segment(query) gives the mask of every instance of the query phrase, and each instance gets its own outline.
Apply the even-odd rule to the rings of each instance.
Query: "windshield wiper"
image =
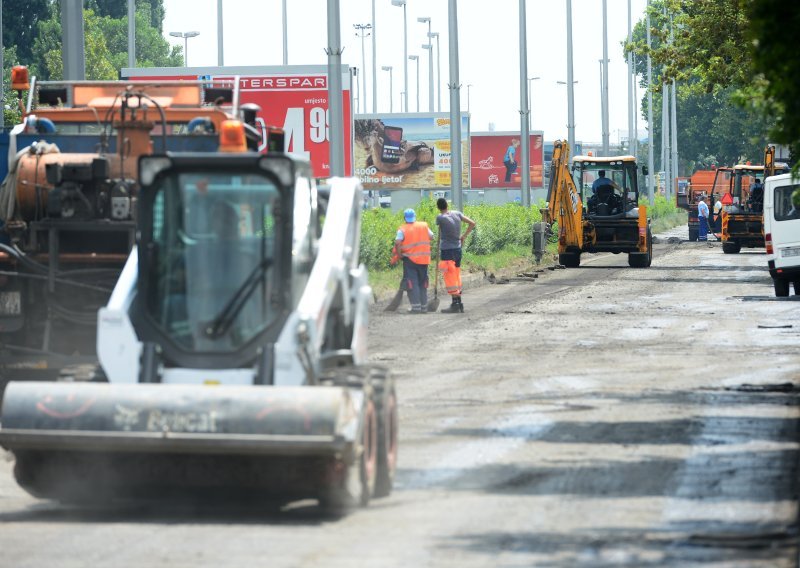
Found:
[[[268,258],[264,258],[252,271],[226,304],[217,316],[210,321],[205,330],[206,335],[212,338],[217,338],[223,335],[228,331],[238,315],[256,288],[266,271],[272,265],[272,259]]]

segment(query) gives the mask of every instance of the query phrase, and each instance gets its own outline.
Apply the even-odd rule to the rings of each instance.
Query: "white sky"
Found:
[[[470,103],[473,131],[486,131],[491,121],[498,130],[520,130],[518,0],[460,0],[458,7],[461,107],[467,110],[467,84],[471,84]],[[532,83],[532,130],[544,130],[546,140],[567,137],[566,87],[555,82],[566,81],[566,0],[531,0],[527,1],[528,77],[542,77]],[[576,140],[599,143],[601,136],[599,61],[602,57],[602,0],[573,0],[573,25]],[[281,0],[223,0],[225,65],[282,65]],[[189,39],[189,66],[217,65],[216,0],[165,0],[164,35],[171,43],[182,45],[184,40],[167,36],[170,31],[200,31],[200,36]],[[440,32],[443,112],[449,111],[449,69],[447,0],[407,0],[409,55],[420,55],[420,111],[428,112],[428,57],[421,45],[426,42],[427,24],[417,23],[417,17],[431,16],[433,32]],[[393,66],[393,110],[400,111],[400,93],[403,89],[403,9],[392,5],[390,0],[376,0],[378,111],[389,111],[389,76],[382,66]],[[327,45],[326,0],[288,0],[288,64],[327,64],[324,49]],[[610,142],[627,137],[627,74],[620,44],[627,36],[627,0],[608,0],[608,25]],[[371,0],[340,0],[344,63],[361,68],[361,40],[355,37],[354,23],[371,23]],[[409,61],[409,110],[416,111],[416,62]],[[366,40],[368,112],[372,112],[371,37]],[[634,23],[643,16],[647,0],[631,0]],[[646,124],[640,117],[639,131],[644,137]]]

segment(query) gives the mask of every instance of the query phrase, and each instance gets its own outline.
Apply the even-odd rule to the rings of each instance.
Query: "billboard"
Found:
[[[255,103],[262,109],[257,116],[267,125],[282,127],[286,134],[286,151],[303,155],[310,160],[315,178],[329,177],[329,126],[327,66],[244,67],[228,66],[218,67],[211,67],[122,69],[122,78],[163,79],[232,79],[239,76],[240,104]],[[345,129],[344,149],[345,153],[345,175],[352,175],[352,110],[350,88],[350,72],[348,66],[343,66],[342,78],[343,92],[343,113]]]
[[[522,176],[519,167],[521,163],[521,153],[520,134],[516,132],[483,132],[472,134],[470,142],[470,173],[472,189],[486,189],[503,188],[520,189]],[[530,135],[530,188],[544,188],[543,171],[544,150],[543,145],[543,133],[535,132]],[[510,153],[514,156],[513,163],[505,159]]]
[[[450,117],[448,113],[415,113],[411,114],[380,114],[358,115],[354,122],[354,158],[355,172],[366,189],[424,189],[449,188],[451,183],[451,158]],[[469,187],[469,151],[468,116],[462,116],[461,132],[462,136],[461,150],[462,156],[462,187]]]

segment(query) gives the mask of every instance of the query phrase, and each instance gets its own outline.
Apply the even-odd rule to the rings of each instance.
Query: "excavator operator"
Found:
[[[601,216],[605,216],[617,214],[622,212],[622,201],[619,195],[616,194],[612,185],[601,185],[596,189],[596,193],[589,198],[588,203],[588,210],[589,214]]]

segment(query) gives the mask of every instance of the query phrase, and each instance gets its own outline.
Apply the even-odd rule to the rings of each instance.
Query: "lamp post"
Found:
[[[441,79],[440,58],[441,52],[440,54],[439,34],[438,32],[429,33],[429,44],[431,39],[436,38],[437,64],[437,79],[436,83],[437,93],[437,112],[441,112]]]
[[[568,122],[567,126],[568,130],[568,142],[570,146],[570,151],[574,154],[576,151],[574,147],[575,143],[574,134],[575,127],[574,120],[574,84],[578,83],[578,80],[573,80],[571,85],[566,81],[555,81],[560,85],[566,85],[568,92]]]
[[[609,109],[608,88],[609,74],[608,65],[609,61],[608,56],[608,42],[607,19],[607,0],[602,0],[602,6],[603,28],[603,57],[602,64],[603,78],[602,82],[603,94],[603,146],[604,156],[608,156],[610,148],[609,139]]]
[[[407,57],[408,59],[416,62],[416,112],[419,112],[420,103],[419,70],[419,55],[412,55]],[[406,112],[408,112],[408,108],[406,108]]]
[[[647,0],[646,16],[647,38],[647,45],[648,49],[647,56],[647,82],[648,104],[648,167],[649,169],[647,179],[650,206],[654,205],[654,165],[654,126],[653,111],[652,88],[652,63],[650,53],[651,40],[650,17],[650,0]]]
[[[366,69],[365,58],[364,39],[372,34],[368,30],[372,29],[371,24],[354,24],[354,28],[356,29],[356,37],[361,37],[362,57],[362,82],[363,102],[359,96],[359,104],[361,108],[361,112],[366,112]]]
[[[532,83],[533,81],[541,79],[538,75],[537,77],[529,77],[528,80],[529,89],[528,90],[528,119],[529,131],[532,126],[532,110],[531,112],[532,106]]]
[[[434,109],[433,104],[433,95],[434,91],[433,82],[432,54],[433,50],[433,45],[429,43],[421,45],[422,48],[429,51],[429,112],[433,112]]]
[[[188,68],[188,39],[197,36],[201,33],[197,31],[189,31],[187,32],[169,32],[169,35],[173,37],[184,38],[184,66]]]
[[[566,5],[567,13],[566,17],[567,23],[567,88],[568,114],[568,121],[567,125],[568,131],[568,142],[572,151],[575,152],[575,131],[574,108],[574,90],[573,69],[573,53],[572,30],[572,0],[567,0]]]
[[[520,95],[520,108],[521,156],[520,167],[522,176],[521,183],[521,205],[526,209],[530,207],[530,142],[529,123],[528,90],[527,41],[527,29],[526,0],[519,0],[519,43]]]
[[[377,31],[376,24],[376,11],[375,0],[372,0],[371,5],[371,11],[372,41],[372,107],[373,113],[377,113],[377,64],[376,43],[376,39],[375,35]],[[364,107],[366,110],[366,105]]]
[[[403,10],[404,28],[404,92],[402,100],[405,104],[405,111],[408,112],[408,40],[406,0],[391,0],[392,6],[402,6]]]
[[[282,61],[284,66],[288,65],[288,28],[287,5],[287,0],[282,0],[282,27],[283,35],[282,33],[283,45],[283,57]],[[221,6],[221,0],[220,1],[220,8]],[[222,65],[221,61],[219,65]]]
[[[389,93],[390,97],[390,107],[389,112],[392,113],[393,111],[393,100],[392,102],[393,96],[393,66],[382,66],[382,70],[389,72],[390,82]]]
[[[470,88],[474,85],[470,84],[467,84],[467,112],[469,115],[470,111]]]
[[[430,43],[431,33],[431,17],[420,17],[416,20],[420,23],[428,23],[428,33],[429,43],[422,46],[425,49],[429,50],[429,112],[433,112],[434,108],[434,95],[433,90],[434,86],[433,71],[433,57],[432,44]]]
[[[135,46],[135,0],[128,0],[127,4],[128,14],[128,67],[133,69],[136,65]],[[3,3],[0,0],[0,9]],[[0,21],[2,17],[0,14]]]

